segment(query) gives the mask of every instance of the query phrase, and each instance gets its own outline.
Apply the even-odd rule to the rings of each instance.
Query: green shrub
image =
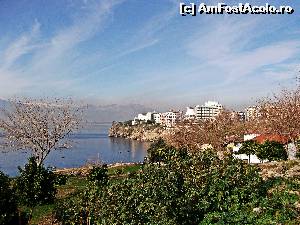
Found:
[[[240,160],[235,159],[231,156],[221,159],[213,151],[196,152],[192,154],[183,149],[179,150],[167,147],[160,150],[164,153],[163,164],[151,163],[146,163],[140,171],[125,178],[107,182],[105,186],[90,185],[86,190],[75,194],[64,200],[60,200],[55,208],[55,216],[63,224],[127,224],[136,225],[140,224],[151,225],[188,225],[211,224],[299,224],[299,211],[296,204],[300,199],[297,191],[300,187],[298,181],[291,181],[280,178],[265,180],[260,176],[258,167],[244,163]],[[101,177],[90,181],[102,180],[102,172],[95,172],[93,177]]]
[[[148,161],[151,163],[159,162],[168,162],[171,158],[171,157],[175,155],[175,154],[179,156],[179,155],[183,158],[187,156],[187,150],[185,149],[175,149],[174,147],[170,146],[167,145],[165,141],[161,138],[159,138],[156,142],[152,143],[148,149],[147,152]]]
[[[220,160],[217,155],[211,152],[198,153],[190,155],[183,151],[169,151],[165,158],[164,164],[160,166],[156,164],[146,164],[143,168],[141,172],[134,174],[128,178],[114,182],[109,182],[107,186],[103,187],[100,191],[91,186],[89,189],[65,201],[59,202],[56,208],[56,217],[65,224],[80,223],[85,224],[89,223],[94,224],[157,224],[188,225],[199,224],[209,212],[230,212],[234,210],[238,211],[251,202],[255,202],[261,195],[265,195],[266,191],[262,186],[262,181],[256,168],[245,164],[238,160],[231,158]]]
[[[90,198],[90,202],[87,198],[87,194],[88,193],[84,192],[77,193],[79,192],[71,194],[71,195],[64,199],[57,200],[54,211],[55,211],[55,215],[58,220],[62,222],[63,225],[71,225],[76,224],[87,225],[88,221],[89,211],[86,209],[90,208],[93,201]]]
[[[1,172],[0,173],[0,224],[2,225],[8,224],[11,220],[17,213],[17,207],[16,198],[14,192],[11,187],[9,178]]]
[[[162,138],[158,139],[158,140],[151,144],[147,151],[147,156],[149,161],[152,162],[159,162],[163,160],[163,155],[165,150],[166,151],[168,147],[165,142]]]
[[[106,164],[103,164],[105,165],[94,167],[92,168],[88,176],[88,180],[99,186],[102,186],[107,184],[108,180],[108,169]]]
[[[287,152],[283,144],[279,143],[275,141],[267,141],[262,144],[260,144],[256,154],[259,159],[262,160],[276,161],[283,160],[287,160],[288,157]]]
[[[124,169],[122,168],[117,168],[115,171],[115,175],[120,175],[124,173]]]
[[[33,207],[40,204],[51,203],[54,201],[55,195],[57,190],[56,187],[57,179],[56,181],[56,176],[51,170],[47,169],[42,166],[38,166],[36,162],[35,158],[31,157],[29,160],[28,164],[26,164],[24,170],[19,167],[20,175],[16,180],[16,183],[15,183],[18,196],[20,203],[30,207]]]

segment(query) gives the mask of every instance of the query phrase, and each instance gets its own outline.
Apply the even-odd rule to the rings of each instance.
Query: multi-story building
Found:
[[[237,112],[237,116],[238,115],[240,120],[243,121],[247,120],[246,119],[246,113],[242,111],[238,111],[240,112]]]
[[[196,119],[196,115],[195,108],[191,107],[187,107],[187,110],[184,117],[185,119],[190,120]]]
[[[156,124],[161,124],[162,122],[161,117],[161,113],[153,113],[153,120],[154,120]]]
[[[162,122],[160,123],[168,127],[173,127],[176,123],[180,121],[182,117],[182,113],[181,111],[177,111],[171,110],[167,112],[161,114],[161,120]]]
[[[153,117],[152,115],[154,114],[152,112],[148,112],[145,114],[138,114],[137,119],[143,121],[151,121]]]
[[[222,105],[217,102],[213,101],[207,101],[209,102],[205,102],[205,104],[201,106],[197,105],[195,108],[196,119],[200,120],[211,119],[215,117],[222,111],[223,107]]]
[[[259,111],[257,106],[254,106],[246,108],[246,114],[245,116],[247,121],[253,120],[254,119],[258,117],[259,115]]]
[[[138,114],[138,116],[134,118],[133,122],[132,120],[132,125],[135,125],[140,123],[141,122],[153,121],[154,120],[154,116],[155,112],[149,112],[142,114]]]

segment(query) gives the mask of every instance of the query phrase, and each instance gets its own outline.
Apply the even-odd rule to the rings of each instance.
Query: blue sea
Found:
[[[108,130],[111,125],[112,124],[109,123],[105,124],[91,124],[76,133],[72,135],[72,147],[68,149],[64,149],[52,151],[48,156],[44,164],[46,166],[58,168],[69,168],[78,167],[88,164],[86,163],[100,162],[110,164],[120,162],[143,162],[145,155],[150,144],[146,142],[131,140],[120,138],[112,138],[108,137]],[[30,151],[7,151],[3,148],[0,152],[0,170],[5,173],[11,176],[15,176],[18,175],[18,166],[23,167],[27,161],[27,160],[30,155]]]

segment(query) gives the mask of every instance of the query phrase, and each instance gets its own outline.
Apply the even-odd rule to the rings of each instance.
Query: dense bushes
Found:
[[[100,187],[91,185],[90,188],[81,193],[77,193],[68,198],[57,203],[56,212],[56,217],[65,224],[146,224],[180,224],[184,225],[203,224],[241,224],[250,223],[259,219],[261,215],[253,212],[254,208],[259,207],[267,198],[267,190],[270,189],[261,178],[257,168],[230,157],[221,160],[215,153],[209,151],[190,154],[185,151],[177,151],[168,147],[163,165],[150,163],[145,165],[141,172],[127,178],[115,181],[110,181],[105,185]],[[287,219],[293,219],[295,215],[288,215]]]
[[[51,170],[45,169],[42,165],[38,166],[34,158],[30,158],[24,169],[19,168],[20,174],[18,177],[10,179],[0,171],[0,225],[5,224],[17,224],[21,221],[25,222],[29,219],[31,215],[26,211],[18,211],[18,207],[22,208],[27,205],[31,210],[37,205],[51,203],[53,203],[58,185],[66,184],[66,177],[63,175],[58,175],[54,174]]]
[[[4,225],[9,223],[9,222],[17,213],[17,205],[15,196],[14,192],[11,187],[9,178],[1,172],[0,173],[0,225]]]
[[[41,204],[53,202],[55,197],[56,191],[56,187],[57,177],[52,171],[47,169],[42,166],[37,165],[35,158],[30,158],[28,164],[26,164],[24,170],[19,167],[20,175],[16,180],[15,185],[16,190],[20,203],[25,205],[31,207]]]
[[[283,144],[273,141],[267,141],[262,144],[261,143],[259,150],[258,148],[257,156],[262,160],[274,161],[283,160],[287,160],[288,157],[287,152]]]
[[[152,143],[147,151],[148,160],[150,163],[154,163],[158,162],[159,164],[162,162],[168,162],[173,155],[175,154],[183,159],[187,156],[187,151],[185,148],[179,149],[175,149],[174,147],[168,146],[162,138],[159,138],[156,142]]]
[[[123,175],[113,179],[109,179],[107,166],[94,167],[88,176],[86,188],[71,194],[65,198],[56,201],[54,212],[56,219],[63,224],[101,224],[105,225],[118,224],[137,224],[177,225],[232,224],[299,224],[300,209],[299,204],[300,200],[299,195],[300,184],[299,180],[290,180],[282,178],[263,180],[260,175],[258,167],[247,164],[229,155],[221,160],[213,150],[200,151],[191,153],[184,149],[174,149],[161,141],[151,146],[152,157],[150,162],[145,163],[139,172]],[[24,170],[20,169],[21,174],[15,181],[15,186],[21,203],[32,207],[36,205],[53,201],[57,184],[65,183],[65,177],[58,177],[48,170],[36,164],[34,159],[30,159]],[[8,212],[9,217],[0,217],[0,219],[10,219],[16,210],[16,204],[14,198],[7,198],[10,196],[14,197],[8,178],[0,173],[1,197],[0,202],[1,210],[9,210],[8,207],[1,207],[11,201],[13,209]]]
[[[148,160],[151,162],[159,162],[164,160],[164,155],[167,147],[168,147],[162,138],[159,138],[157,142],[152,143],[147,151],[148,155]]]
[[[149,162],[145,163],[141,171],[124,178],[108,180],[106,167],[94,168],[89,177],[90,184],[96,184],[100,181],[100,185],[91,185],[83,191],[75,193],[68,197],[57,202],[55,209],[55,216],[63,224],[123,224],[189,225],[208,224],[299,224],[299,207],[296,202],[300,202],[299,193],[300,184],[298,180],[292,181],[282,178],[263,180],[259,173],[258,167],[246,164],[239,160],[235,159],[231,156],[221,159],[212,151],[207,151],[190,153],[184,149],[179,150],[168,146],[161,140],[157,143],[153,144],[149,150]]]

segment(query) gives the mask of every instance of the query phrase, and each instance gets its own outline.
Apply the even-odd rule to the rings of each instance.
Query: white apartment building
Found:
[[[161,113],[153,113],[153,118],[156,124],[161,124],[162,122],[161,117]]]
[[[147,114],[138,114],[137,119],[143,121],[153,120],[152,119],[152,114],[154,113],[150,112],[145,113]]]
[[[187,107],[187,110],[184,117],[185,117],[185,119],[191,120],[196,119],[196,115],[195,108],[191,107]]]
[[[177,122],[181,120],[182,114],[182,112],[180,111],[175,111],[171,110],[167,112],[161,114],[161,121],[162,121],[161,123],[168,127],[173,127]]]
[[[200,120],[204,119],[210,119],[215,117],[222,111],[223,107],[220,103],[213,101],[206,101],[204,105],[200,106],[198,104],[195,108],[196,119]]]
[[[133,122],[132,120],[132,125],[135,125],[141,122],[141,121],[145,122],[154,120],[153,119],[153,115],[156,113],[154,112],[148,112],[144,114],[138,114],[138,116],[134,118]]]
[[[257,106],[254,106],[246,108],[246,114],[245,116],[247,121],[249,121],[257,117],[258,115],[259,117],[259,113],[258,108]]]

